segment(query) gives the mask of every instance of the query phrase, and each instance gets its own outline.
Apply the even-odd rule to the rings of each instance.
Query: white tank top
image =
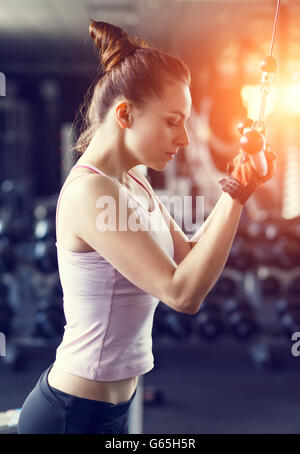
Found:
[[[66,249],[56,241],[59,274],[63,293],[63,303],[66,322],[63,339],[56,352],[55,366],[62,370],[88,379],[102,381],[117,381],[143,374],[151,370],[154,365],[152,350],[152,329],[154,312],[159,302],[157,298],[143,291],[128,280],[97,252],[74,252]],[[157,202],[137,178],[128,172],[130,176],[143,186],[154,200],[154,210],[149,212],[139,204],[138,208],[142,216],[148,216],[155,238],[170,257],[174,258],[174,247],[171,235]],[[87,167],[95,172],[108,178],[124,187],[116,180],[91,165],[85,166],[77,165],[73,167]],[[62,190],[57,201],[56,221],[61,196]],[[160,230],[154,226],[165,224],[164,228]]]

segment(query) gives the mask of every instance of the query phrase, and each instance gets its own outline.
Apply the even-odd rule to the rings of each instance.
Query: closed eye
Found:
[[[174,126],[178,126],[178,124],[170,121],[168,121],[168,124]]]

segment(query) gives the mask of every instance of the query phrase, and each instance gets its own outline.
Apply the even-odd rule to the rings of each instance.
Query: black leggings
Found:
[[[115,404],[87,399],[77,397],[63,392],[52,387],[48,384],[48,374],[52,366],[51,366],[43,372],[36,385],[24,402],[20,415],[18,426],[18,434],[128,434],[128,415],[130,405],[136,394],[136,390],[128,401]]]

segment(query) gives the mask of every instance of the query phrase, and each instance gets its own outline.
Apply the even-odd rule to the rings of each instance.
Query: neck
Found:
[[[110,130],[109,132],[104,129],[99,128],[95,134],[85,152],[79,159],[77,163],[88,163],[94,166],[108,175],[114,178],[123,184],[126,177],[127,171],[141,163],[128,151],[124,145],[123,135],[118,131],[114,132]]]

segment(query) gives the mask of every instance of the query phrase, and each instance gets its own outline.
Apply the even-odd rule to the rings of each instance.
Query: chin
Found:
[[[152,169],[156,171],[161,171],[165,169],[168,163],[168,161],[165,162],[157,163],[149,165],[147,167]]]
[[[163,165],[159,166],[156,166],[152,168],[157,171],[161,171],[165,170],[166,166],[166,164]]]

